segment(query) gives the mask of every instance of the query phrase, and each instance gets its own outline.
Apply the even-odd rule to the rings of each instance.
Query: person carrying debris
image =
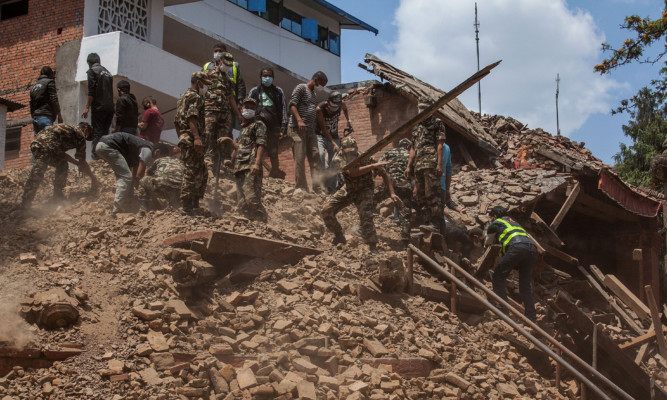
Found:
[[[68,171],[68,162],[77,165],[80,170],[91,178],[91,190],[96,190],[98,182],[86,161],[86,141],[92,140],[93,129],[91,125],[82,121],[78,126],[74,126],[63,124],[52,125],[41,131],[31,143],[30,148],[35,160],[24,188],[21,204],[21,211],[26,211],[30,206],[42,181],[47,168],[51,166],[55,167],[53,198],[58,201],[64,199],[63,191],[67,181]],[[74,158],[65,152],[72,149],[77,149]]]
[[[195,209],[199,208],[199,200],[204,197],[208,178],[206,166],[204,159],[204,149],[201,137],[204,131],[204,105],[203,96],[206,92],[208,86],[211,82],[206,72],[197,71],[191,74],[191,86],[178,100],[174,123],[179,139],[178,145],[181,151],[181,160],[184,166],[185,170],[180,196],[183,214],[193,216],[195,215]]]
[[[115,197],[112,210],[112,215],[120,213],[129,212],[133,194],[133,186],[139,183],[139,179],[145,174],[146,167],[152,162],[154,155],[156,151],[153,144],[132,134],[125,132],[116,132],[112,134],[103,136],[97,144],[95,149],[99,158],[105,160],[114,172],[116,180],[116,186]]]
[[[404,245],[410,244],[410,235],[411,213],[413,205],[412,196],[412,182],[403,174],[407,167],[410,153],[411,142],[408,138],[404,138],[399,141],[399,147],[386,151],[379,160],[388,163],[385,169],[391,180],[395,193],[400,199],[403,206],[398,208],[398,219],[401,230],[401,238]],[[386,185],[380,185],[375,192],[375,202],[378,203],[391,195]]]
[[[279,140],[286,135],[287,129],[287,109],[284,93],[282,89],[274,84],[274,70],[270,67],[264,67],[260,73],[261,84],[251,89],[248,96],[257,101],[257,115],[267,127],[267,150],[271,163],[271,169],[268,177],[284,179],[286,174],[279,167]]]
[[[362,236],[372,252],[376,252],[377,238],[373,217],[374,206],[373,195],[374,185],[373,170],[382,176],[384,183],[388,189],[391,197],[397,205],[402,206],[401,200],[394,192],[392,183],[386,171],[382,167],[389,163],[385,161],[374,163],[372,159],[364,162],[361,166],[350,169],[342,173],[344,184],[331,196],[326,201],[321,212],[325,225],[334,235],[333,245],[346,242],[342,228],[336,217],[336,213],[352,203],[356,206],[360,221]],[[332,162],[342,171],[346,164],[359,156],[356,138],[349,136],[341,142],[341,151],[337,153]]]
[[[226,72],[234,65],[233,56],[229,53],[223,51],[213,67],[209,64],[206,71],[211,82],[204,95],[204,107],[205,129],[203,140],[205,148],[205,162],[211,177],[219,175],[220,162],[231,163],[231,149],[225,145],[222,150],[217,141],[221,137],[232,137],[232,130],[233,114],[240,118],[233,90],[233,82]]]
[[[445,235],[442,219],[443,211],[441,200],[440,178],[443,174],[443,147],[446,137],[444,124],[437,117],[431,116],[412,129],[412,146],[407,167],[404,173],[407,179],[413,172],[415,179],[414,196],[422,218],[424,228]],[[418,113],[422,111],[433,103],[429,97],[420,97],[418,104]]]
[[[262,162],[266,153],[267,139],[267,130],[265,124],[256,115],[257,101],[252,98],[246,98],[243,102],[242,114],[243,118],[242,128],[236,143],[229,138],[220,138],[220,143],[229,142],[235,147],[235,160],[234,171],[236,180],[239,209],[250,219],[267,222],[268,216],[262,202],[262,181],[263,175]]]
[[[159,199],[165,199],[168,205],[177,208],[179,203],[180,192],[183,180],[184,172],[184,167],[180,160],[170,157],[172,152],[170,146],[165,143],[159,143],[155,145],[156,149],[154,153],[155,160],[146,171],[146,175],[140,179],[137,191],[137,196],[139,203],[139,213],[143,215],[150,210],[162,208]]]
[[[494,219],[488,226],[485,241],[485,246],[495,243],[501,244],[501,260],[495,268],[492,278],[494,292],[507,302],[506,281],[512,269],[516,268],[519,273],[519,289],[521,298],[524,305],[526,317],[535,322],[536,316],[532,282],[533,272],[537,264],[538,254],[534,242],[519,224],[507,215],[507,210],[501,206],[495,206],[489,211],[489,216]]]

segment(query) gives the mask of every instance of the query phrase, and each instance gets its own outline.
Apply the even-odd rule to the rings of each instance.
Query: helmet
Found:
[[[405,138],[404,138],[400,140],[398,144],[400,145],[398,146],[402,148],[407,147],[411,147],[412,143],[409,139]]]
[[[340,92],[336,91],[332,91],[328,99],[330,103],[338,105],[339,104],[342,102],[342,96]]]
[[[342,150],[352,150],[350,149],[356,150],[357,148],[356,138],[349,136],[342,140],[341,145]]]

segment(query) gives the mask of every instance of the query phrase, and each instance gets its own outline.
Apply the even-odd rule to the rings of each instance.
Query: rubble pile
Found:
[[[550,377],[540,375],[512,342],[495,339],[509,328],[485,314],[464,321],[441,303],[414,296],[395,294],[393,303],[359,298],[359,285],[372,286],[380,265],[390,266],[404,255],[393,251],[400,242],[398,227],[388,218],[376,217],[380,242],[381,258],[372,258],[360,239],[348,234],[348,245],[333,247],[318,215],[324,197],[300,191],[281,181],[268,179],[265,185],[270,224],[253,223],[234,212],[231,179],[221,178],[223,217],[186,217],[171,209],[149,212],[146,216],[120,215],[114,220],[110,214],[114,183],[113,173],[102,163],[92,162],[93,169],[103,184],[98,194],[87,194],[88,179],[71,175],[68,184],[69,205],[51,205],[48,201],[50,187],[47,183],[37,196],[34,213],[18,222],[11,216],[20,196],[20,183],[26,180],[27,170],[12,170],[0,184],[2,223],[8,228],[2,232],[3,302],[16,305],[17,312],[38,294],[57,288],[78,302],[79,319],[69,328],[44,329],[34,323],[29,329],[34,337],[29,347],[60,350],[79,345],[82,353],[42,369],[16,367],[0,381],[0,399],[57,398],[143,399],[198,398],[332,398],[457,398],[486,399],[514,397],[553,399],[560,397]],[[234,283],[222,273],[205,285],[182,289],[171,277],[179,253],[187,250],[163,245],[172,236],[205,229],[291,242],[322,251],[290,266],[266,270],[253,280]],[[341,212],[340,221],[348,233],[359,222],[353,210]],[[419,268],[415,271],[420,280],[442,285],[427,272]]]

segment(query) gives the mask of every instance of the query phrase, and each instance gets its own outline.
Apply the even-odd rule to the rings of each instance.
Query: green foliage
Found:
[[[624,23],[621,28],[631,31],[633,36],[624,41],[622,45],[616,49],[606,43],[602,44],[603,51],[611,52],[611,56],[594,67],[594,71],[605,74],[623,65],[634,62],[655,64],[661,61],[667,52],[667,45],[664,41],[667,37],[667,0],[665,0],[665,4],[661,18],[652,20],[648,17],[644,18],[634,15],[626,17]],[[648,89],[659,105],[663,103],[667,94],[667,60],[660,71],[657,79],[651,80],[651,87]],[[637,95],[629,99],[621,101],[621,106],[612,111],[612,113],[629,111],[636,107],[637,101]],[[644,56],[644,51],[655,44],[664,46],[655,56],[651,57]]]
[[[632,145],[628,146],[622,143],[620,145],[620,152],[614,155],[615,166],[622,179],[632,184],[640,186],[651,186],[651,177],[649,171],[651,159],[655,156],[661,154],[663,143],[667,137],[667,107],[661,105],[658,99],[649,88],[642,88],[634,99],[634,107],[629,111],[631,118],[628,124],[623,126],[624,134],[632,139]]]

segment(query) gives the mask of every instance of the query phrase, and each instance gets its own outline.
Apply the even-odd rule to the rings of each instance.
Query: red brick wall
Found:
[[[84,0],[30,0],[28,14],[0,22],[0,96],[27,106],[7,115],[8,122],[30,117],[29,106],[29,86],[35,82],[41,68],[47,64],[55,69],[55,55],[58,48],[66,42],[81,38],[83,34],[83,20]],[[29,145],[33,137],[32,123],[22,128],[21,148],[17,156],[5,159],[5,168],[11,168],[29,165],[31,161]]]
[[[376,106],[369,108],[365,103],[365,97],[370,89],[355,92],[344,99],[354,130],[353,134],[362,153],[415,115],[417,110],[415,105],[397,93],[392,93],[380,88],[375,88]],[[280,145],[280,166],[287,174],[286,179],[294,183],[294,166],[290,139],[284,139]],[[348,122],[342,114],[339,123],[339,136]],[[307,178],[309,178],[308,162],[306,161]],[[397,147],[398,137],[394,142],[394,147]],[[379,159],[382,152],[374,158]],[[389,145],[385,150],[393,147]]]

